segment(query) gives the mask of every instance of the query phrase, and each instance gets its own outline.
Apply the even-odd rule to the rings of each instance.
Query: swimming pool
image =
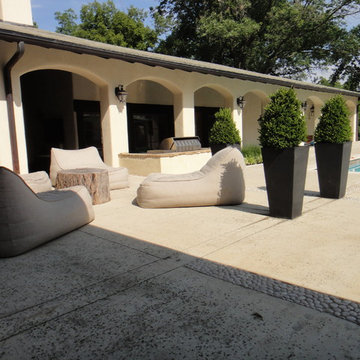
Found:
[[[360,172],[360,160],[358,157],[357,159],[351,160],[350,159],[349,167],[349,171],[352,172]]]

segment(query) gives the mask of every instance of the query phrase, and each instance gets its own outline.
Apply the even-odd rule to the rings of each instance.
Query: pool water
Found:
[[[353,159],[355,160],[350,160],[349,167],[349,171],[352,172],[360,172],[360,159]]]

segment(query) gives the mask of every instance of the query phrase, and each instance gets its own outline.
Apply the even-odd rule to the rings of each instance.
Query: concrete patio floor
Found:
[[[135,204],[136,190],[143,177],[132,176],[130,189],[112,191],[112,202],[95,206],[96,220],[90,224],[21,256],[0,260],[0,359],[346,359],[360,359],[360,237],[358,228],[360,209],[360,173],[349,173],[346,198],[338,200],[320,198],[313,148],[311,148],[306,182],[303,215],[293,221],[268,217],[267,199],[262,165],[246,167],[246,202],[240,206],[166,209],[142,209]],[[360,154],[360,143],[354,143],[352,155]]]

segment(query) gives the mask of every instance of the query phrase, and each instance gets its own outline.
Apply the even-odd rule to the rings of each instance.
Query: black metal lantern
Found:
[[[127,96],[128,94],[124,88],[123,89],[123,85],[118,85],[120,86],[115,87],[115,94],[117,98],[118,98],[120,103],[126,103]]]
[[[236,99],[237,103],[237,105],[241,108],[239,109],[243,109],[245,105],[246,101],[245,101],[243,96],[240,96]]]

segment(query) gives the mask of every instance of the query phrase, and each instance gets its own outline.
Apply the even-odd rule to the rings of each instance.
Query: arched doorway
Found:
[[[81,148],[89,146],[96,146],[102,155],[101,117],[100,112],[99,90],[96,85],[90,81],[80,76],[67,71],[53,70],[38,70],[21,75],[21,89],[27,151],[28,163],[28,168],[30,172],[42,170],[49,171],[50,161],[50,147],[69,149]]]
[[[160,144],[163,139],[174,136],[174,96],[172,92],[158,82],[150,80],[138,80],[127,86],[128,97],[127,102],[128,132],[129,140],[129,151],[132,153],[139,153],[159,149]]]
[[[306,99],[305,105],[306,103],[306,107],[304,109],[304,114],[306,122],[307,130],[307,141],[309,142],[313,141],[314,137],[315,129],[318,123],[318,120],[321,115],[321,110],[324,104],[325,103],[316,96],[311,96]]]
[[[227,100],[225,96],[220,92],[210,87],[202,87],[194,93],[195,121],[195,133],[200,139],[202,147],[209,147],[209,133],[215,121],[215,114],[219,109],[219,108],[227,106]]]
[[[246,104],[243,110],[243,137],[242,142],[243,146],[250,145],[258,145],[259,143],[258,139],[259,135],[258,130],[259,125],[258,122],[259,117],[263,114],[265,106],[267,105],[270,100],[266,94],[262,92],[257,90],[253,90],[245,94],[244,98]]]

